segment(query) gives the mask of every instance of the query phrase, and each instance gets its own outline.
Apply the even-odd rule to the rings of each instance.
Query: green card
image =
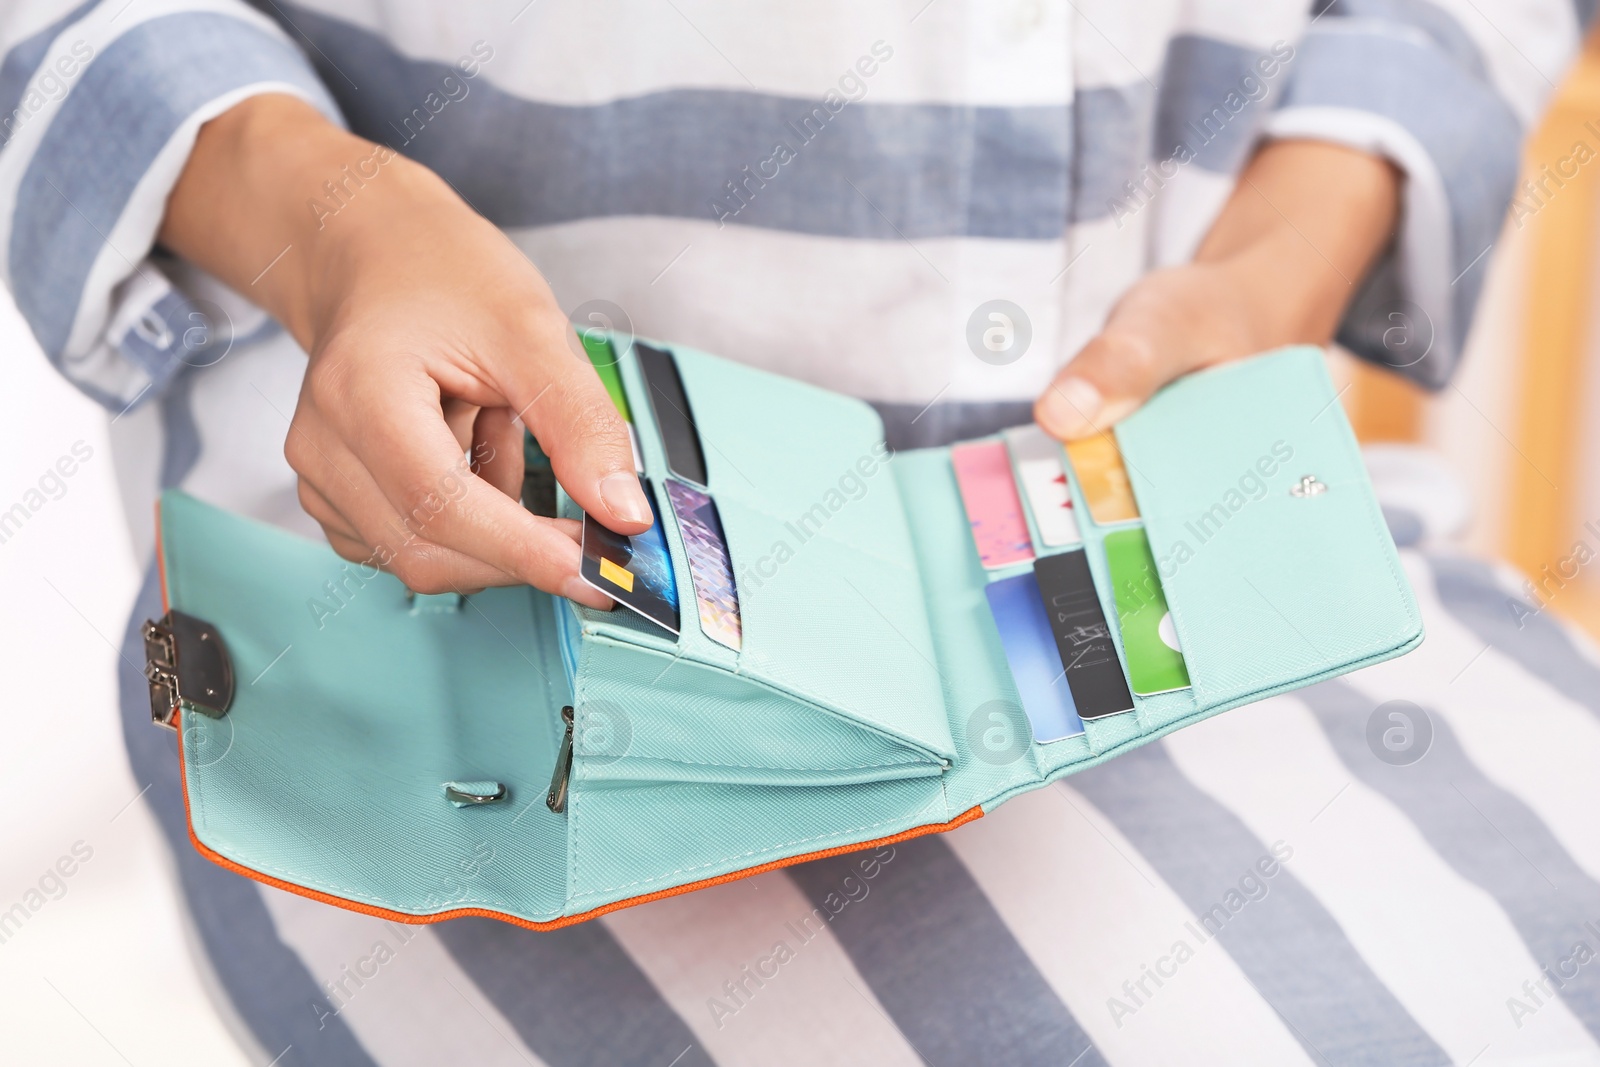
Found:
[[[1191,683],[1161,584],[1156,564],[1143,528],[1117,530],[1107,535],[1104,541],[1132,690],[1141,696],[1188,688]]]
[[[618,411],[626,422],[632,423],[631,411],[623,387],[617,365],[618,361],[608,338],[602,334],[585,330],[578,330],[578,336],[589,358]]]

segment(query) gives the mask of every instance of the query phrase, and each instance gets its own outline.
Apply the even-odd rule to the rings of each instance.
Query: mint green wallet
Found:
[[[1008,799],[1212,714],[1402,654],[1422,641],[1421,619],[1318,349],[1292,348],[1193,375],[1171,385],[1116,430],[1193,684],[1190,689],[1137,699],[1134,711],[1086,722],[1083,735],[1045,744],[995,736],[996,723],[1015,722],[1018,698],[983,589],[1023,567],[985,573],[978,561],[946,448],[888,453],[878,416],[863,402],[674,346],[737,577],[744,641],[736,654],[701,633],[681,539],[666,499],[659,500],[683,612],[678,639],[626,611],[596,612],[525,587],[413,599],[396,579],[341,560],[329,549],[170,491],[160,504],[162,578],[169,616],[145,630],[154,715],[178,727],[192,840],[211,859],[265,882],[357,910],[417,923],[473,913],[542,928],[813,857],[955,827]],[[667,469],[632,353],[620,362],[648,476],[659,491]],[[1072,488],[1092,574],[1117,637],[1102,540],[1075,481]],[[546,806],[570,705],[578,710],[570,773],[564,812]]]

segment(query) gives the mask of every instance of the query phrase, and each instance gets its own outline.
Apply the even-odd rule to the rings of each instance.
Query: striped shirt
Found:
[[[879,8],[835,1],[752,11],[739,3],[501,2],[453,6],[393,2],[188,0],[90,0],[68,11],[62,0],[17,0],[0,20],[0,270],[46,353],[84,390],[117,410],[159,393],[184,366],[195,305],[219,310],[239,336],[261,324],[241,299],[150,250],[166,199],[201,123],[254,92],[297,92],[361,134],[425,162],[529,253],[569,311],[607,301],[635,328],[914,412],[934,401],[996,402],[1030,400],[1102,323],[1111,304],[1144,271],[1191,255],[1261,136],[1313,137],[1383,153],[1407,175],[1400,236],[1362,286],[1339,337],[1355,351],[1438,387],[1455,363],[1515,181],[1519,141],[1576,45],[1581,15],[1568,0],[1340,0],[1308,12],[1302,0],[1231,4],[1199,0],[987,3],[935,0]],[[972,358],[967,320],[992,299],[1011,301],[1028,319],[1029,348],[1003,367]],[[307,209],[328,221],[365,180],[344,172]]]

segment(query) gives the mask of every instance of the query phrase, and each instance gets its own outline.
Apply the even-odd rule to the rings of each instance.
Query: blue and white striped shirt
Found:
[[[1365,284],[1340,335],[1360,355],[1396,363],[1384,342],[1399,312],[1426,333],[1429,355],[1404,372],[1437,387],[1456,361],[1516,177],[1519,141],[1574,48],[1580,21],[1569,0],[1339,0],[1310,13],[1301,2],[923,2],[878,8],[839,2],[753,9],[732,3],[492,3],[452,7],[395,1],[106,0],[66,10],[62,0],[19,0],[0,20],[0,232],[4,277],[45,351],[87,392],[117,408],[158,392],[183,365],[184,298],[216,299],[216,284],[149,256],[165,201],[200,124],[253,92],[297,92],[363,135],[426,162],[531,255],[569,309],[600,298],[621,306],[636,328],[889,404],[1030,399],[1100,325],[1113,301],[1145,270],[1188,258],[1229,193],[1235,175],[1261,136],[1317,137],[1385,154],[1407,175],[1401,236]],[[972,360],[965,344],[966,317],[993,297],[1017,303],[1031,319],[1033,345],[1021,360],[1000,368]],[[363,179],[347,173],[313,212],[326,219]],[[226,294],[215,301],[251,329],[259,318]]]

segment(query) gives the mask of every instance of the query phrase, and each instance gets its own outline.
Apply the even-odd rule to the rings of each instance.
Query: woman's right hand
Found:
[[[207,124],[170,199],[161,242],[258,302],[284,324],[311,357],[284,450],[299,479],[299,497],[341,557],[390,570],[415,592],[438,592],[525,583],[600,608],[611,601],[580,580],[577,523],[533,516],[518,503],[523,471],[521,427],[532,429],[562,486],[584,510],[620,534],[641,533],[653,519],[634,470],[626,429],[540,273],[510,241],[427,168],[339,129],[297,98],[265,94],[243,102]]]

